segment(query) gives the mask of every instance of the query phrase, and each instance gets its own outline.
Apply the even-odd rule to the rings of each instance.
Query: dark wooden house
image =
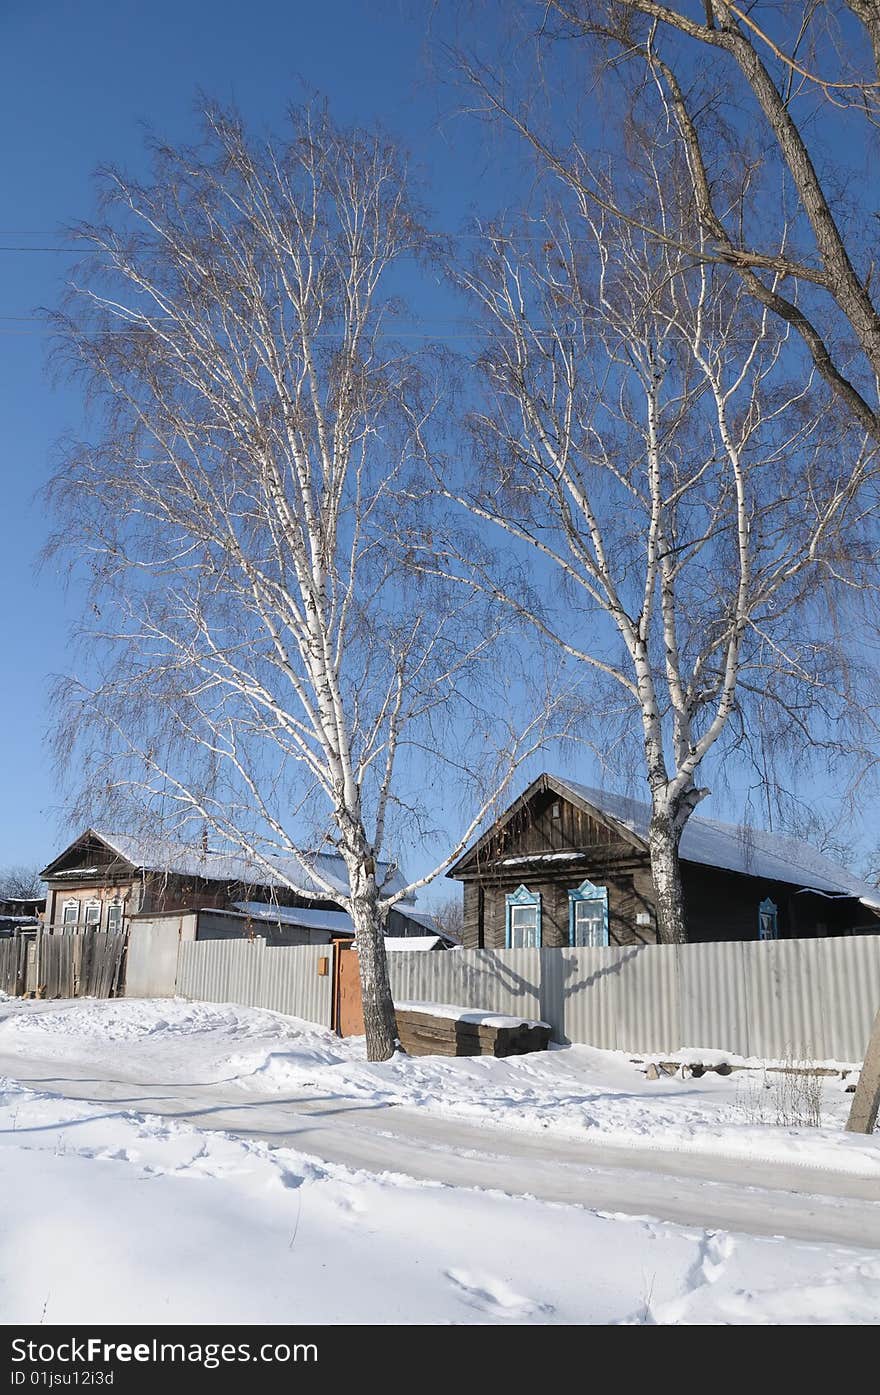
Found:
[[[45,896],[11,896],[9,897],[0,897],[0,936],[9,936],[25,932],[34,932],[39,925],[45,908]]]
[[[543,773],[452,867],[447,875],[463,883],[463,946],[473,948],[657,943],[655,902],[647,843],[650,806]],[[745,826],[730,825],[693,814],[686,827],[679,848],[689,941],[808,937],[880,931],[880,889],[865,883],[806,843]]]

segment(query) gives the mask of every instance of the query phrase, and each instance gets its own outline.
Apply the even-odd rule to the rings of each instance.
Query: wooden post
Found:
[[[846,1127],[846,1131],[870,1135],[873,1131],[876,1123],[880,1106],[880,1011],[878,1011],[873,1026]]]

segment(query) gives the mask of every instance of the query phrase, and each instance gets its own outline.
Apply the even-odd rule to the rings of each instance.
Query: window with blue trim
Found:
[[[778,940],[778,914],[777,905],[768,897],[759,904],[759,919],[758,936],[759,940]]]
[[[609,942],[608,917],[608,897],[607,888],[594,885],[586,879],[579,887],[569,893],[569,938],[572,946],[607,946]]]
[[[541,947],[541,893],[532,893],[522,884],[515,892],[506,896],[506,947],[511,948]]]

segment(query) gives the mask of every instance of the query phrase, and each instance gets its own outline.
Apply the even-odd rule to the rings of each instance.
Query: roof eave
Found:
[[[445,876],[452,879],[473,860],[488,840],[504,827],[534,794],[547,787],[553,778],[542,772],[526,789],[503,814],[496,819],[446,871]]]
[[[92,828],[88,828],[76,838],[39,873],[40,878],[47,881],[51,879],[57,867],[76,848],[83,844],[90,838],[95,839],[134,871],[139,869],[116,847],[103,835]]]

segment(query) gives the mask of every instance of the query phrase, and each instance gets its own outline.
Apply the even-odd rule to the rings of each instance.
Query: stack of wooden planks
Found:
[[[506,1018],[488,1011],[468,1010],[466,1015],[441,1015],[440,1010],[420,1011],[415,1008],[398,1008],[396,1014],[400,1046],[410,1055],[472,1056],[483,1055],[502,1057],[547,1049],[551,1031],[547,1023]]]

